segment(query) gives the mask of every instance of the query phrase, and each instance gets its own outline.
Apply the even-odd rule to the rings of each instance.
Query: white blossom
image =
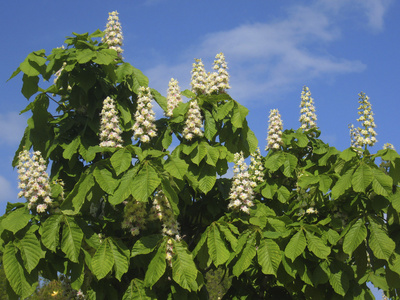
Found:
[[[250,179],[252,184],[252,187],[254,187],[258,184],[264,182],[264,177],[263,179],[264,173],[263,174],[264,168],[264,166],[263,168],[261,157],[260,150],[261,149],[257,148],[254,153],[250,153],[251,159],[250,157],[251,162],[249,168]]]
[[[18,195],[20,197],[25,197],[28,201],[28,208],[32,209],[36,208],[37,212],[41,213],[45,212],[48,206],[52,204],[51,193],[48,175],[46,171],[47,167],[45,161],[42,157],[40,151],[33,151],[32,158],[27,150],[23,150],[18,154],[19,161],[18,165],[19,183],[18,185],[21,190]]]
[[[248,214],[250,213],[249,208],[254,205],[253,202],[254,197],[253,192],[253,188],[254,184],[247,169],[247,165],[244,161],[243,153],[242,152],[234,154],[234,174],[229,196],[230,202],[228,205],[228,209],[232,209],[234,211],[241,211]]]
[[[267,145],[265,149],[266,151],[270,149],[279,149],[282,144],[282,137],[283,123],[280,115],[278,109],[272,109],[271,111],[270,109],[269,122],[267,141]]]
[[[114,100],[108,96],[103,102],[103,107],[100,116],[101,116],[100,137],[100,147],[122,147],[122,140],[120,136],[121,132],[122,132],[119,126],[119,118],[117,114],[117,111],[114,104]]]
[[[135,123],[132,128],[134,132],[134,139],[140,139],[144,143],[148,143],[151,139],[157,135],[157,131],[156,127],[154,123],[155,119],[155,114],[152,108],[153,107],[151,102],[152,96],[148,87],[140,87],[139,90],[137,105],[137,109],[135,113]]]
[[[188,114],[183,131],[183,135],[186,140],[192,140],[194,137],[199,136],[199,137],[203,136],[202,125],[203,122],[202,117],[199,106],[198,105],[197,100],[191,100],[190,103]]]
[[[393,144],[389,143],[385,143],[383,147],[383,149],[390,149],[395,150],[395,146],[394,148]]]
[[[300,116],[299,120],[301,124],[300,128],[302,128],[304,132],[305,131],[306,131],[313,128],[317,128],[316,122],[317,118],[314,105],[314,100],[315,99],[311,98],[311,93],[308,87],[304,86],[303,89],[302,94],[301,92]]]
[[[216,55],[213,68],[215,71],[208,74],[207,80],[207,84],[206,93],[211,94],[214,92],[224,93],[228,89],[230,89],[229,82],[229,75],[227,69],[228,69],[224,54],[221,52]]]
[[[373,146],[377,141],[376,137],[377,133],[375,132],[376,124],[375,124],[371,105],[369,101],[369,97],[365,93],[361,92],[359,95],[359,102],[360,106],[358,108],[358,113],[359,117],[357,121],[361,122],[362,128],[358,127],[359,128],[353,130],[354,134],[351,133],[352,141],[352,146],[358,148],[362,149],[366,146]]]
[[[169,87],[167,93],[167,112],[164,114],[168,117],[172,117],[174,108],[176,108],[182,101],[182,99],[180,93],[180,89],[178,83],[178,81],[173,78],[172,77],[169,83]]]
[[[193,63],[193,68],[191,72],[192,74],[191,78],[191,82],[192,92],[198,94],[198,95],[206,93],[207,89],[207,85],[208,77],[205,71],[204,66],[201,59],[195,59],[195,63]]]
[[[106,25],[106,29],[104,31],[105,34],[103,38],[102,37],[102,42],[108,45],[108,48],[116,50],[119,56],[121,56],[123,51],[122,47],[121,49],[123,38],[122,33],[122,29],[121,25],[119,21],[118,12],[114,11],[109,13],[108,22]]]

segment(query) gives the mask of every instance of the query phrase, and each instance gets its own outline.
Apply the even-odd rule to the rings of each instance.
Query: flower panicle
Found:
[[[123,52],[122,46],[123,38],[122,31],[122,27],[119,21],[118,12],[114,11],[109,13],[108,21],[106,25],[106,29],[104,31],[105,34],[103,38],[102,37],[102,42],[108,45],[109,49],[113,49],[117,51],[118,55],[121,56]]]
[[[18,186],[21,190],[18,195],[19,198],[24,197],[28,200],[28,209],[36,209],[37,213],[44,213],[52,204],[51,191],[49,181],[49,177],[46,171],[47,168],[46,163],[42,156],[40,151],[33,152],[32,157],[27,150],[23,150],[18,154],[19,162],[17,167],[18,171],[18,176],[19,182]]]
[[[117,111],[115,107],[114,100],[108,96],[103,102],[103,106],[102,110],[100,114],[101,118],[100,133],[100,147],[114,147],[118,148],[122,147],[122,139],[120,135],[122,131],[119,126],[119,119]]]
[[[270,149],[276,150],[280,148],[283,143],[282,141],[282,137],[283,123],[281,119],[281,115],[279,113],[278,109],[272,109],[271,111],[270,109],[269,122],[267,141],[267,145],[265,149],[267,151]]]
[[[179,84],[177,80],[173,78],[171,78],[168,89],[167,94],[167,111],[164,116],[171,117],[172,117],[173,113],[173,111],[182,101]]]
[[[250,158],[251,162],[249,166],[249,171],[251,183],[253,188],[264,181],[264,172],[263,174],[264,168],[262,162],[262,160],[259,147],[258,146],[254,153],[250,153]]]
[[[304,86],[301,95],[300,113],[300,117],[299,120],[301,124],[300,129],[301,127],[303,131],[311,130],[309,129],[317,128],[316,120],[317,120],[316,112],[314,104],[314,100],[311,96],[311,93],[308,87]]]
[[[358,127],[359,135],[357,141],[357,147],[363,148],[367,146],[373,146],[377,142],[376,138],[377,134],[375,130],[376,126],[373,115],[372,108],[369,98],[365,93],[361,92],[358,96],[359,96],[359,103],[358,112],[359,118],[356,120],[361,123],[362,128]]]
[[[194,62],[192,66],[193,68],[191,72],[192,73],[191,80],[191,84],[192,92],[198,94],[198,95],[205,94],[207,89],[207,85],[208,77],[204,67],[204,65],[201,59],[195,59],[195,64]]]
[[[141,143],[146,143],[150,142],[151,138],[157,137],[157,131],[155,123],[155,114],[152,108],[152,96],[149,87],[140,87],[139,90],[137,105],[137,109],[135,113],[135,122],[132,128],[134,132],[134,139],[140,139]]]
[[[190,141],[191,140],[195,137],[202,137],[203,135],[202,127],[203,125],[203,121],[200,109],[197,100],[191,100],[190,103],[188,114],[183,131],[183,135],[185,139]]]

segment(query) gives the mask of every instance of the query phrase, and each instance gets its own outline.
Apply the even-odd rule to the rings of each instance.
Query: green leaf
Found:
[[[113,175],[111,171],[107,169],[104,165],[100,164],[94,169],[93,173],[94,177],[101,188],[104,191],[109,194],[113,194],[118,184],[118,180],[113,178]]]
[[[207,144],[206,149],[207,147],[206,162],[208,164],[213,166],[217,166],[216,165],[218,161],[219,155],[219,149],[211,146]]]
[[[235,106],[234,107],[232,116],[231,121],[233,126],[237,128],[241,128],[243,127],[243,123],[248,113],[249,112],[247,108],[237,102],[235,102]]]
[[[144,236],[137,240],[134,245],[131,252],[131,257],[136,257],[134,256],[141,255],[151,253],[159,243],[162,238],[163,237],[159,234],[151,234],[153,235]]]
[[[124,148],[115,152],[112,156],[110,160],[116,174],[118,176],[125,171],[131,166],[132,157],[130,152]]]
[[[352,148],[348,148],[346,149],[340,153],[339,157],[344,160],[347,161],[351,160],[354,156],[355,158],[357,154],[356,153]]]
[[[382,225],[378,224],[373,218],[369,217],[368,218],[370,222],[369,228],[370,230],[369,244],[375,256],[379,259],[383,259],[388,261],[394,250],[396,246],[395,242],[389,237],[387,233],[382,227]]]
[[[164,165],[164,169],[168,172],[174,177],[179,179],[183,179],[185,174],[187,173],[189,165],[183,160],[177,157],[171,156],[170,156]]]
[[[125,77],[133,74],[133,69],[134,69],[132,65],[128,63],[124,63],[120,65],[119,65],[117,69],[116,70],[117,81],[120,82],[122,82],[125,78]]]
[[[223,120],[230,112],[233,109],[234,105],[234,101],[228,101],[228,102],[224,104],[219,106],[217,109],[216,120]]]
[[[331,189],[331,185],[333,181],[328,175],[324,175],[324,174],[319,176],[319,188],[325,195]]]
[[[64,222],[62,236],[61,245],[61,249],[72,262],[78,262],[81,248],[81,244],[83,237],[83,233],[81,229],[72,217],[64,216]]]
[[[201,169],[198,180],[199,184],[199,189],[205,194],[207,194],[214,186],[216,181],[216,177],[215,170],[214,168],[206,164],[205,163]]]
[[[273,240],[267,239],[262,239],[258,248],[257,253],[258,263],[262,268],[262,272],[267,275],[277,275],[277,271],[280,264],[282,258],[280,249],[278,245]]]
[[[326,246],[326,245],[322,239],[306,231],[307,243],[307,245],[308,249],[312,252],[318,257],[322,259],[326,259],[329,255],[331,251],[330,247]]]
[[[272,172],[274,172],[276,171],[284,164],[285,160],[285,153],[279,151],[277,152],[273,152],[272,155],[267,156],[266,160],[265,161],[265,167]]]
[[[115,61],[118,57],[115,51],[110,51],[110,49],[102,49],[96,53],[96,57],[93,59],[93,63],[94,62],[101,65],[108,65]]]
[[[372,186],[374,192],[380,195],[387,197],[391,192],[393,184],[393,179],[389,176],[385,174],[382,170],[376,168],[372,168],[373,177]]]
[[[204,135],[208,140],[212,140],[217,132],[217,129],[215,121],[212,115],[209,111],[206,110],[204,113],[205,113],[205,120],[204,131]]]
[[[71,142],[65,148],[63,152],[63,157],[68,160],[70,160],[75,153],[76,153],[79,146],[81,142],[80,137],[81,136],[78,136]]]
[[[152,287],[161,277],[165,272],[166,268],[166,242],[163,242],[159,247],[155,255],[151,261],[147,269],[145,276],[144,282],[146,287]]]
[[[138,201],[147,202],[148,198],[160,184],[162,180],[158,176],[157,172],[155,170],[149,163],[145,162],[145,163],[139,173],[135,177],[131,186],[131,193],[136,200]]]
[[[111,251],[113,256],[115,273],[115,278],[121,281],[121,277],[128,271],[129,267],[129,256],[130,254],[128,249],[121,241],[117,241],[112,238],[110,240]]]
[[[194,262],[192,256],[189,252],[186,247],[185,247],[179,242],[174,242],[174,255],[172,261],[172,276],[173,280],[177,283],[183,288],[190,291],[191,290],[195,291],[199,288],[196,280],[198,271]]]
[[[92,259],[91,264],[91,269],[93,273],[97,278],[99,280],[103,278],[111,271],[114,264],[114,259],[113,252],[111,246],[111,244],[109,240],[111,238],[106,238],[101,244],[99,248],[96,251]]]
[[[28,210],[24,207],[17,209],[6,215],[1,224],[2,225],[4,229],[8,230],[15,234],[17,232],[25,227],[31,219],[32,215],[30,215]]]
[[[256,254],[255,239],[255,235],[252,235],[246,242],[246,244],[237,262],[234,266],[232,271],[233,275],[237,276],[237,277],[245,271],[250,265],[252,261]]]
[[[10,241],[4,248],[2,264],[4,265],[5,274],[10,285],[17,295],[24,299],[32,294],[35,290],[35,284],[37,281],[37,276],[35,280],[33,273],[31,276],[25,272],[17,254],[17,248]]]
[[[393,208],[398,212],[400,212],[400,192],[395,192],[397,193],[392,194],[389,198],[392,203]]]
[[[367,165],[363,163],[361,163],[354,173],[352,177],[352,184],[354,191],[359,192],[365,192],[365,190],[372,181],[373,179],[373,174],[371,168]]]
[[[7,82],[19,74],[21,71],[20,67],[18,67],[12,74],[8,80],[7,81]]]
[[[48,248],[50,250],[54,252],[55,252],[57,247],[58,247],[59,241],[59,236],[60,224],[62,220],[63,216],[61,215],[51,215],[43,224],[43,230],[41,236],[42,236],[41,240],[44,246]]]
[[[199,165],[200,163],[207,154],[207,149],[208,143],[203,141],[202,141],[194,150],[191,154],[191,159],[195,164]]]
[[[289,200],[290,196],[290,191],[284,186],[280,186],[277,190],[277,195],[278,199],[281,203],[285,203]]]
[[[320,158],[318,162],[320,166],[325,166],[327,163],[329,159],[332,155],[335,155],[339,153],[339,152],[336,148],[332,147],[329,147],[328,151],[324,156]]]
[[[208,237],[207,241],[208,251],[210,256],[216,267],[224,263],[229,259],[230,253],[228,249],[227,248],[225,241],[222,239],[221,234],[216,224],[217,223],[212,223],[209,228],[208,231]]]
[[[132,168],[125,173],[120,180],[118,186],[115,190],[113,194],[114,195],[109,195],[108,200],[112,205],[116,205],[121,203],[127,199],[131,194],[131,192],[130,188],[132,184],[134,177],[137,172],[137,168]]]
[[[283,172],[285,176],[289,177],[293,177],[293,171],[296,169],[298,160],[295,156],[289,153],[284,153],[284,160],[283,167],[284,165],[284,170]]]
[[[29,62],[29,60],[25,59],[19,66],[20,70],[26,74],[23,74],[30,77],[34,77],[40,75],[40,68],[37,64]]]
[[[343,243],[343,251],[351,257],[352,254],[355,250],[362,242],[367,236],[367,230],[364,223],[365,223],[364,219],[360,219],[352,225],[352,226],[345,236]]]
[[[352,169],[347,170],[338,180],[332,189],[332,195],[335,199],[342,195],[347,189],[351,187],[351,183],[352,175],[354,171],[354,168],[350,168]]]
[[[36,76],[30,77],[25,74],[23,76],[23,85],[21,91],[24,96],[28,99],[38,91],[38,87],[39,77]]]
[[[148,290],[150,289],[145,288],[143,281],[139,279],[135,278],[130,283],[122,298],[122,300],[146,300],[157,299],[156,296],[153,291]]]
[[[40,259],[44,257],[44,253],[43,252],[39,241],[35,234],[31,232],[27,232],[23,238],[16,243],[17,246],[21,252],[21,256],[23,260],[26,271],[29,273],[36,267]]]
[[[76,60],[77,58],[78,63],[82,64],[86,63],[91,60],[95,57],[96,57],[96,52],[90,49],[85,49],[77,51]]]
[[[238,241],[236,237],[233,235],[231,230],[228,224],[227,223],[223,223],[219,222],[221,223],[217,223],[220,230],[223,234],[226,240],[231,244],[231,248],[234,249],[236,249]],[[234,228],[236,228],[235,226],[231,224]]]
[[[64,214],[77,214],[86,199],[87,194],[94,185],[95,184],[94,179],[92,173],[85,173],[81,175],[81,176],[78,182],[74,187],[60,206]]]
[[[196,98],[196,94],[191,91],[186,89],[187,90],[182,91],[181,94],[182,95],[190,99],[192,99]]]
[[[307,243],[306,239],[302,230],[300,230],[294,235],[292,237],[287,245],[285,249],[285,256],[289,258],[293,261],[301,254],[303,253],[306,247]]]
[[[336,293],[344,297],[349,287],[349,280],[347,277],[346,273],[339,269],[334,272],[331,269],[331,274],[329,280],[329,282]]]

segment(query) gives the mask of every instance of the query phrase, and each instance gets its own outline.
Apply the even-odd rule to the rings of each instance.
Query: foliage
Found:
[[[212,282],[217,278],[227,278],[225,299],[374,299],[366,283],[371,282],[394,298],[399,297],[400,267],[399,213],[400,209],[400,156],[392,149],[380,150],[375,154],[350,148],[340,151],[320,140],[318,129],[283,131],[280,149],[271,149],[262,159],[264,180],[254,190],[254,204],[248,213],[227,210],[232,179],[223,178],[236,153],[242,152],[247,157],[256,150],[258,142],[246,119],[248,110],[225,93],[201,94],[185,91],[181,94],[198,103],[204,121],[204,134],[187,141],[182,134],[189,108],[189,103],[180,103],[170,118],[161,118],[156,121],[157,137],[146,143],[132,140],[134,119],[140,87],[148,87],[148,79],[142,72],[123,60],[116,52],[95,39],[103,35],[98,31],[93,34],[76,34],[66,39],[67,49],[57,48],[48,55],[42,50],[30,53],[11,77],[22,72],[22,93],[28,99],[35,97],[22,112],[33,112],[12,165],[17,166],[19,153],[24,149],[38,151],[51,166],[50,175],[54,205],[43,214],[29,208],[27,203],[9,204],[0,224],[4,271],[10,286],[9,299],[29,297],[36,290],[39,274],[50,281],[58,279],[58,274],[65,274],[74,290],[79,290],[90,299],[205,299],[217,293]],[[103,100],[108,97],[114,99],[120,120],[122,148],[99,147],[100,116]],[[164,215],[180,223],[180,235],[174,237],[161,229],[165,219],[152,217],[154,199],[161,191],[165,194],[170,211]],[[163,110],[167,110],[167,100],[154,89],[150,89],[152,96]],[[139,207],[146,212],[146,221],[139,224],[139,217],[133,216],[132,207]],[[58,79],[46,88],[38,86],[40,76],[47,82],[60,69]],[[381,159],[387,162],[383,170],[377,165]],[[213,276],[209,270],[219,270]],[[172,147],[173,138],[179,142]],[[63,182],[62,190],[57,182]]]

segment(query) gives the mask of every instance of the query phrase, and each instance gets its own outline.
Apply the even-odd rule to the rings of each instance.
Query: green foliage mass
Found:
[[[57,184],[52,184],[52,196],[56,204],[44,214],[28,209],[27,203],[8,204],[6,214],[0,218],[1,250],[10,299],[25,298],[34,293],[38,283],[39,274],[48,280],[57,280],[59,274],[65,274],[74,290],[81,290],[88,299],[206,299],[220,296],[226,299],[374,299],[367,282],[383,290],[394,299],[398,299],[400,286],[400,238],[399,231],[400,193],[400,155],[388,148],[371,155],[366,148],[361,153],[352,148],[340,151],[320,140],[318,130],[285,130],[281,150],[271,150],[262,158],[264,182],[255,187],[254,205],[248,214],[229,211],[227,207],[232,180],[224,177],[235,153],[243,152],[245,157],[256,150],[258,143],[246,120],[248,110],[225,93],[198,96],[187,90],[181,94],[197,102],[205,119],[204,136],[187,141],[181,135],[189,107],[186,103],[179,104],[171,118],[160,118],[156,122],[158,136],[146,144],[132,140],[132,128],[137,105],[139,88],[148,86],[148,78],[140,71],[120,58],[117,53],[95,39],[103,35],[99,30],[93,34],[75,34],[66,40],[67,47],[55,49],[48,55],[42,50],[30,53],[11,77],[22,72],[22,93],[28,99],[35,97],[22,112],[33,112],[12,165],[18,165],[18,153],[24,149],[39,151],[51,165],[50,180],[64,183],[62,192]],[[146,213],[150,211],[155,195],[162,188],[174,215],[180,224],[182,239],[172,239],[161,231],[161,223],[157,219],[149,220],[138,235],[133,235],[124,224],[133,214],[132,207],[141,207]],[[124,143],[122,148],[99,147],[100,114],[105,97],[114,98],[118,112]],[[39,86],[40,77],[47,81],[62,67],[62,72],[55,83],[43,88]],[[152,96],[165,112],[167,107],[166,98],[152,88]],[[167,260],[168,249],[172,249],[171,260]],[[378,165],[381,159],[385,161],[384,169]],[[172,147],[173,136],[179,143]]]

